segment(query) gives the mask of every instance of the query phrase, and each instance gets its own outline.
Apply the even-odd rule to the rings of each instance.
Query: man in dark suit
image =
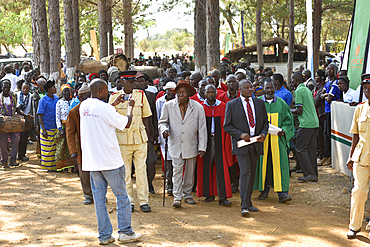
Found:
[[[239,82],[239,89],[241,96],[227,103],[226,108],[224,124],[224,129],[228,134],[232,136],[232,143],[233,147],[232,154],[236,155],[240,169],[240,175],[239,182],[241,202],[242,216],[248,215],[250,211],[257,213],[258,209],[252,205],[251,199],[255,177],[258,157],[263,154],[263,142],[268,131],[268,121],[267,114],[264,102],[260,99],[252,98],[254,89],[250,80],[245,79]],[[237,143],[240,139],[249,142],[251,137],[257,137],[257,142],[238,148]]]

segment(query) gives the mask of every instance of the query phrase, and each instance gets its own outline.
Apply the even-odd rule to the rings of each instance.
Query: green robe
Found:
[[[289,148],[289,141],[294,135],[293,117],[289,107],[284,100],[276,96],[271,104],[267,102],[263,95],[260,99],[264,100],[268,116],[269,123],[279,127],[285,131],[285,135],[281,137],[274,135],[267,134],[264,143],[264,154],[259,158],[256,171],[256,177],[254,185],[254,190],[264,191],[266,176],[267,174],[269,181],[274,188],[274,192],[285,192],[289,191],[289,161],[287,152]],[[271,156],[268,160],[269,146],[270,145]]]

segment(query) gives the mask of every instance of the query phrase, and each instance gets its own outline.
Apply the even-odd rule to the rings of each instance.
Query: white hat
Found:
[[[164,90],[169,89],[175,89],[176,87],[176,83],[171,81],[167,82],[165,86],[163,88]]]
[[[80,94],[90,92],[90,88],[89,86],[85,81],[78,91],[79,96]]]
[[[118,71],[119,71],[117,67],[113,66],[112,66],[108,69],[107,73],[109,77],[113,72]]]
[[[243,69],[239,68],[235,73],[236,76],[238,73],[244,73],[242,74],[246,75],[246,71]]]

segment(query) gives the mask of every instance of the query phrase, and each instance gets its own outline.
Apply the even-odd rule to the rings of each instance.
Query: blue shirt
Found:
[[[46,96],[42,98],[39,102],[38,110],[37,113],[39,114],[43,114],[43,119],[44,125],[46,130],[56,129],[57,128],[56,123],[56,105],[59,99],[56,95],[53,95],[53,98],[50,98],[50,97],[46,95]]]
[[[81,101],[80,101],[78,96],[72,100],[69,107],[69,111],[74,107],[78,105]]]
[[[325,84],[324,88],[326,89],[326,93],[327,93],[333,96],[332,102],[333,101],[338,101],[341,97],[342,93],[338,87],[337,81],[338,80],[334,79],[333,84],[332,81],[328,80]],[[325,113],[330,113],[331,111],[331,103],[330,103],[325,100]],[[330,86],[331,83],[332,85]]]
[[[291,104],[293,96],[292,98],[292,96],[291,92],[288,90],[287,90],[283,85],[280,89],[275,92],[275,96],[276,96],[284,100],[288,105],[289,106]]]

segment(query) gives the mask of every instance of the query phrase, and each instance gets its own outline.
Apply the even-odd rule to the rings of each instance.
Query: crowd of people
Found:
[[[180,208],[183,201],[194,206],[193,191],[206,202],[214,201],[218,197],[219,205],[230,207],[232,203],[227,199],[240,190],[242,217],[260,210],[252,205],[252,190],[260,190],[259,200],[267,200],[271,187],[278,194],[279,202],[284,203],[293,200],[289,193],[290,172],[302,173],[299,182],[318,181],[318,165],[331,165],[331,102],[342,101],[355,106],[368,98],[367,83],[362,83],[356,91],[350,88],[346,71],[338,71],[336,63],[327,63],[325,68],[317,70],[313,76],[309,70],[297,69],[291,76],[291,82],[288,86],[285,77],[269,68],[260,67],[255,70],[249,59],[233,65],[226,57],[221,60],[221,70],[213,69],[205,75],[195,71],[195,66],[192,57],[181,56],[160,58],[157,54],[152,58],[134,60],[133,65],[160,66],[165,72],[158,78],[150,78],[147,74],[130,70],[121,72],[114,66],[96,73],[84,74],[77,70],[74,77],[61,86],[61,96],[57,97],[55,82],[40,75],[39,69],[30,70],[25,63],[22,71],[10,65],[4,67],[0,80],[2,89],[0,107],[1,115],[6,116],[22,115],[35,123],[32,129],[21,133],[4,133],[0,134],[1,162],[4,167],[18,165],[16,158],[27,162],[26,152],[29,136],[32,141],[37,142],[37,154],[41,161],[41,168],[50,172],[75,172],[79,174],[86,205],[94,203],[98,220],[100,244],[107,244],[114,241],[105,203],[108,183],[117,197],[117,209],[120,241],[130,241],[138,239],[142,236],[131,229],[131,212],[135,211],[134,186],[135,182],[138,202],[141,212],[150,212],[149,193],[156,193],[153,184],[156,172],[157,154],[161,157],[163,175],[166,180],[166,193],[174,198],[173,207]],[[8,162],[8,143],[10,139],[12,149],[10,162]],[[290,170],[289,158],[296,159],[296,166]],[[353,224],[352,232],[357,233],[357,225]],[[353,133],[357,134],[358,130],[353,128]]]

